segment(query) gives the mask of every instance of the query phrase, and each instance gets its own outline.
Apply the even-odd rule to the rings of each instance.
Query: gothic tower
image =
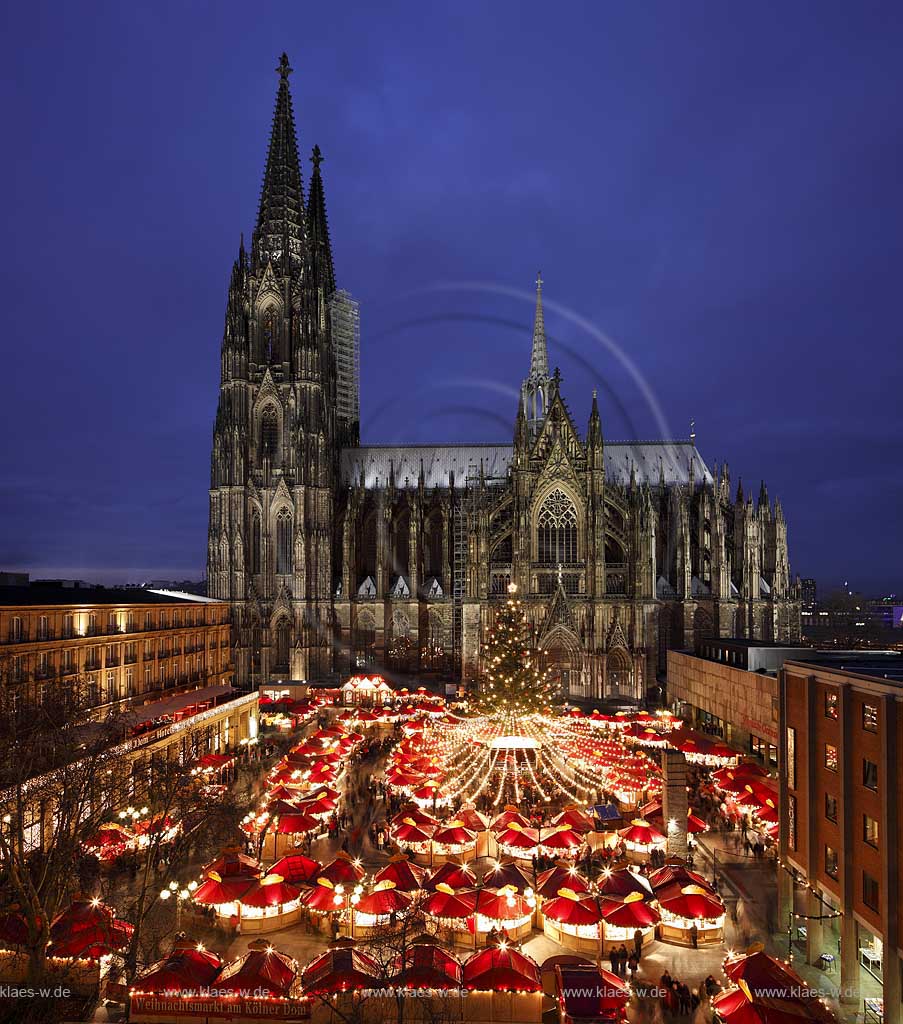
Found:
[[[208,593],[232,603],[236,680],[248,687],[273,679],[304,679],[331,671],[331,530],[337,445],[336,364],[331,337],[329,309],[335,281],[318,147],[314,147],[310,197],[305,200],[288,77],[292,70],[283,54],[257,219],[249,254],[242,240],[229,285],[221,359],[221,383],[213,437],[208,544]]]

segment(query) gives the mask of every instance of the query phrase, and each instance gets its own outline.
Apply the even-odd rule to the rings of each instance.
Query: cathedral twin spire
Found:
[[[278,265],[281,261],[283,273],[295,273],[309,260],[316,279],[328,297],[335,289],[331,249],[326,221],[326,208],[320,167],[323,157],[316,145],[311,159],[314,166],[311,182],[311,192],[306,205],[305,200],[294,115],[288,79],[292,72],[287,55],[283,53],[277,69],[279,80],[252,250],[255,261],[264,265],[271,260]]]

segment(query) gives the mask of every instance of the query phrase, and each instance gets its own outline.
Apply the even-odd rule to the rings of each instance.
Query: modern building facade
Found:
[[[733,493],[727,465],[710,471],[692,438],[643,442],[608,442],[596,396],[585,432],[579,430],[565,403],[559,374],[549,368],[540,278],[529,365],[508,444],[362,445],[359,436],[356,304],[336,288],[319,149],[313,148],[311,185],[305,200],[288,80],[288,59],[283,55],[261,199],[250,252],[241,245],[231,275],[222,350],[220,395],[213,438],[208,555],[209,594],[232,604],[238,681],[248,687],[277,679],[320,680],[374,664],[389,664],[403,650],[406,666],[442,668],[469,679],[479,676],[481,643],[511,582],[525,601],[536,646],[570,698],[641,698],[665,666],[667,652],[711,635],[797,640],[800,607],[790,579],[786,524],[779,500],[772,504],[763,483],[756,501],[739,484]]]
[[[810,887],[797,890],[796,912],[805,928],[810,962],[817,962],[824,953],[840,962],[841,991],[853,1002],[870,989],[883,994],[885,1023],[898,1024],[903,1018],[901,1003],[901,932],[903,912],[899,901],[903,854],[900,829],[903,795],[898,781],[903,771],[903,654],[850,652],[842,662],[826,665],[788,661],[780,672],[781,782],[779,857]]]

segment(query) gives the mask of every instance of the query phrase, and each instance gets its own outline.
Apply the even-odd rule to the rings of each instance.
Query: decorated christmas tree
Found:
[[[499,611],[492,630],[483,646],[482,655],[484,674],[478,697],[478,703],[482,713],[493,716],[514,716],[538,713],[550,708],[560,702],[560,695],[542,668],[538,654],[531,646],[529,625],[521,602],[516,595],[516,585],[510,584],[508,599]]]

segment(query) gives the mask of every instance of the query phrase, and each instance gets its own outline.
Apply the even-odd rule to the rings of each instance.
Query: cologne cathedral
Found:
[[[283,54],[259,208],[250,248],[240,245],[230,279],[221,354],[221,385],[213,437],[208,552],[208,593],[233,605],[236,679],[247,687],[278,680],[334,680],[372,666],[411,672],[430,670],[471,681],[479,677],[481,644],[512,584],[526,606],[534,644],[549,672],[569,698],[642,698],[665,667],[668,648],[692,648],[704,636],[733,636],[770,641],[799,640],[799,604],[789,576],[787,530],[780,502],[732,490],[727,466],[710,472],[694,441],[607,442],[595,393],[585,433],[574,422],[548,358],[539,277],[528,372],[512,420],[512,444],[363,445],[359,436],[357,304],[336,284],[319,150],[314,146],[306,198],[288,80],[291,69]],[[525,370],[530,325],[525,325]]]

